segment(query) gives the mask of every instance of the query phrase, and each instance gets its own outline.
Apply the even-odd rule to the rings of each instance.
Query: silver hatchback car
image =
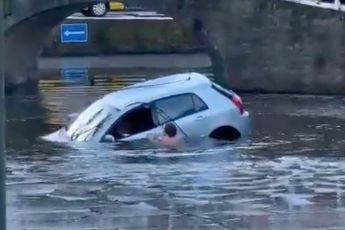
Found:
[[[225,140],[234,140],[249,134],[250,126],[249,113],[244,109],[241,98],[235,93],[220,86],[201,74],[197,73],[182,73],[159,78],[130,86],[104,96],[92,104],[76,118],[69,128],[60,130],[44,137],[43,139],[66,142],[72,141],[87,142],[91,141],[100,142],[105,141],[107,136],[111,135],[115,140],[124,141],[128,141],[142,139],[146,138],[150,135],[158,135],[162,133],[164,124],[172,121],[178,128],[179,132],[188,137],[207,137]]]

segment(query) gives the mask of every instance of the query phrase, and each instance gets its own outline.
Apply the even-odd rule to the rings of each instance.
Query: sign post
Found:
[[[75,23],[73,24],[61,24],[60,27],[60,37],[61,43],[84,43],[88,42],[88,28],[86,23]]]
[[[4,55],[5,50],[5,33],[4,2],[3,0],[0,0],[0,230],[6,230],[6,198],[5,177],[6,179],[5,172],[5,110],[5,76],[4,72],[5,64],[4,65],[5,59],[4,60],[5,54]]]

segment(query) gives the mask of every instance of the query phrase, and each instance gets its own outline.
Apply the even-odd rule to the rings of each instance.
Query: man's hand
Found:
[[[156,134],[148,134],[147,137],[150,141],[155,142],[159,141],[159,136]]]

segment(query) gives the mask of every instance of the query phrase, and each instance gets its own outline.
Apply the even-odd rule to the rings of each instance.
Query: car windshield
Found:
[[[119,113],[119,109],[115,108],[104,102],[100,100],[101,101],[97,101],[93,104],[87,109],[79,115],[75,122],[71,125],[68,131],[68,135],[70,136],[72,140],[86,141],[90,139],[97,131],[109,117]]]

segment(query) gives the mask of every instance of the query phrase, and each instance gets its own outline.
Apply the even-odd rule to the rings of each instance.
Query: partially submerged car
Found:
[[[146,138],[150,135],[162,134],[164,125],[169,122],[173,122],[177,127],[180,133],[188,137],[209,137],[224,140],[234,140],[247,135],[249,132],[249,114],[244,108],[240,97],[232,91],[228,90],[213,82],[204,75],[197,73],[182,73],[159,78],[132,85],[115,92],[106,95],[92,104],[76,118],[69,128],[60,130],[44,138],[50,140],[52,136],[56,137],[60,140],[68,141],[89,142],[87,141],[104,142],[111,136],[116,141],[128,141],[142,139]]]

